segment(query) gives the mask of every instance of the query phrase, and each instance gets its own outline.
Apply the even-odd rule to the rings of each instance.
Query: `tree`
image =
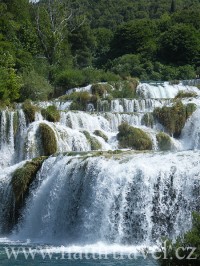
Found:
[[[14,68],[14,60],[12,56],[12,55],[8,53],[10,52],[4,53],[0,51],[0,97],[0,101],[7,103],[13,102],[19,98],[20,94],[19,94],[21,86],[22,86],[21,79],[16,73],[16,71]]]
[[[171,5],[170,12],[173,13],[176,11],[176,0],[172,0]]]
[[[193,26],[189,25],[180,24],[176,24],[176,25],[170,27],[167,31],[162,34],[160,41],[160,54],[161,56],[166,62],[180,64],[180,65],[189,64],[194,64],[199,57],[200,55],[200,43],[199,41],[200,37],[200,33]]]
[[[114,38],[111,45],[111,57],[118,57],[125,54],[135,54],[139,53],[146,57],[150,58],[154,57],[157,48],[156,45],[156,25],[154,21],[145,19],[141,20],[131,21],[120,26],[119,27],[116,32],[114,36]]]

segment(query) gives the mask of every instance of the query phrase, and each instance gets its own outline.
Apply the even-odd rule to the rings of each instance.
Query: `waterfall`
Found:
[[[168,99],[114,99],[116,100],[111,100],[111,103],[106,100],[100,101],[98,102],[97,111],[100,112],[116,112],[120,113],[143,112],[152,112],[156,107],[160,107],[167,106],[171,104],[171,101]]]
[[[200,119],[199,121],[200,115],[200,109],[197,109],[195,113],[189,118],[182,132],[181,140],[185,149],[189,149],[200,150]]]
[[[181,84],[175,85],[171,85],[167,82],[165,82],[161,85],[153,85],[145,83],[141,83],[137,88],[137,92],[140,97],[145,98],[152,98],[156,99],[173,98],[177,95],[179,91],[191,91],[197,93],[197,95],[200,95],[200,92],[198,88],[197,87],[187,86],[188,85],[185,86]]]
[[[48,159],[44,164],[38,176],[40,182],[31,195],[23,212],[23,218],[17,229],[13,234],[13,238],[24,240],[28,238],[34,241],[40,241],[49,243],[80,244],[89,244],[101,241],[106,243],[131,244],[151,243],[163,236],[175,236],[191,227],[191,210],[198,210],[200,202],[200,188],[199,170],[200,164],[199,157],[200,153],[188,152],[170,154],[141,154],[125,156],[119,159],[100,157],[76,157],[61,156]]]
[[[200,181],[199,176],[200,162],[199,158],[200,152],[200,93],[198,89],[181,83],[177,85],[164,83],[159,85],[147,84],[140,84],[137,88],[137,99],[115,99],[98,101],[96,109],[90,107],[87,112],[69,110],[70,101],[63,102],[58,99],[47,102],[33,103],[38,107],[34,122],[29,123],[23,110],[22,104],[18,104],[15,109],[0,110],[0,235],[5,235],[5,232],[12,232],[10,238],[15,241],[25,241],[29,239],[36,242],[57,244],[76,245],[94,244],[100,242],[108,244],[125,245],[152,245],[163,236],[175,237],[183,233],[191,227],[191,211],[200,211]],[[47,137],[47,141],[55,143],[54,154],[44,161],[41,168],[37,170],[21,206],[17,213],[21,216],[17,225],[15,214],[15,196],[12,189],[12,180],[14,171],[22,167],[27,160],[42,156],[45,152],[43,146],[45,142],[41,130],[42,126],[48,128],[52,135]],[[195,103],[198,109],[187,120],[179,139],[160,132],[167,132],[166,128],[156,120],[155,108],[169,107],[173,105],[175,97],[179,91],[192,91],[197,93],[197,97],[180,99],[184,105]],[[117,138],[119,126],[124,122],[145,132],[152,143],[152,151],[136,151],[128,149],[121,149],[121,144]],[[60,120],[56,122],[48,122],[42,115],[41,108],[45,108],[54,104],[60,112]],[[166,151],[160,147],[159,138],[167,142],[170,150]],[[91,91],[91,85],[84,88],[73,89],[69,93],[76,91]]]

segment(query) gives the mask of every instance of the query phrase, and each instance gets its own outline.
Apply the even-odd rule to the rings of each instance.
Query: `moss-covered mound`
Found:
[[[180,98],[186,98],[193,97],[197,97],[197,93],[192,91],[179,91],[175,98],[175,99]]]
[[[36,158],[31,161],[25,163],[25,164],[22,168],[18,168],[13,174],[11,182],[12,187],[15,199],[16,204],[23,200],[29,188],[29,186],[32,182],[36,176],[37,172],[38,172],[42,165],[42,164],[47,157],[41,156],[43,157]]]
[[[42,112],[43,117],[47,120],[51,122],[59,122],[60,118],[60,113],[57,109],[56,106],[51,105],[53,106],[49,106],[45,109],[42,109],[41,114]]]
[[[98,150],[102,148],[101,143],[94,137],[92,137],[88,131],[83,131],[83,133],[87,139],[91,146],[91,150]]]
[[[47,124],[43,123],[42,122],[39,126],[39,134],[41,138],[42,148],[42,154],[45,156],[49,156],[57,152],[57,142],[55,134],[53,130]]]
[[[31,123],[35,121],[35,114],[38,108],[36,106],[32,105],[31,101],[28,100],[24,102],[22,107],[26,117],[28,123]]]
[[[158,141],[158,146],[161,151],[164,151],[171,150],[172,146],[171,140],[169,136],[166,134],[162,132],[160,132],[156,135],[157,143]]]
[[[145,116],[142,117],[142,122],[141,120],[143,126],[144,124],[145,126],[153,128],[154,122],[154,118],[152,114],[151,113],[147,113],[143,115]]]
[[[168,107],[156,108],[153,113],[155,118],[166,128],[167,132],[175,137],[179,137],[184,126],[186,121],[196,109],[196,105],[192,103],[191,103],[187,105],[183,105],[183,103],[179,101],[172,106],[173,107]]]
[[[122,123],[118,128],[119,132],[117,136],[118,141],[121,148],[132,148],[138,150],[152,150],[152,142],[150,138],[145,132],[140,129],[129,126],[128,123]]]
[[[108,141],[108,137],[100,130],[95,130],[94,133],[95,135],[101,137],[102,138],[107,142]]]

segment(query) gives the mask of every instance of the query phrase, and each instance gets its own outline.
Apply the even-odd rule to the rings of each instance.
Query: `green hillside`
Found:
[[[117,1],[113,0],[73,0],[42,0],[37,3],[32,3],[27,0],[0,0],[0,102],[8,104],[16,100],[21,101],[26,99],[39,100],[45,100],[60,95],[69,88],[75,86],[81,86],[99,81],[123,79],[129,76],[136,77],[142,80],[169,80],[194,78],[200,74],[200,1],[196,0],[163,0],[159,1],[155,0],[121,0]]]

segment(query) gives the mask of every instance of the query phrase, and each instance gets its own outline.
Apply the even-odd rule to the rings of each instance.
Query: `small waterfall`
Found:
[[[200,115],[200,109],[197,109],[193,114],[188,120],[182,132],[181,140],[183,145],[184,149],[189,149],[200,150],[200,119],[199,121]]]
[[[12,162],[14,153],[14,112],[5,110],[1,111],[0,112],[0,168],[8,165]]]
[[[185,86],[181,84],[175,85],[171,85],[167,82],[165,82],[161,85],[153,85],[145,83],[141,83],[137,88],[137,93],[140,97],[145,98],[164,99],[169,98],[167,99],[173,98],[177,95],[179,91],[189,91],[196,92],[198,96],[199,94],[200,96],[200,92],[198,88],[196,87],[189,86]]]
[[[191,227],[191,211],[199,209],[200,200],[199,157],[200,153],[186,152],[172,154],[141,154],[125,157],[117,160],[113,159],[107,159],[103,157],[79,158],[63,156],[46,160],[39,175],[41,181],[32,194],[23,213],[23,220],[18,227],[18,231],[12,236],[17,239],[24,240],[28,238],[32,240],[51,243],[82,244],[95,243],[101,241],[106,243],[131,244],[151,243],[163,236],[175,236]]]
[[[171,104],[171,100],[167,99],[114,99],[116,100],[111,100],[111,103],[106,100],[98,101],[97,112],[113,112],[124,113],[143,112],[152,112],[156,107],[160,107],[167,106]]]

